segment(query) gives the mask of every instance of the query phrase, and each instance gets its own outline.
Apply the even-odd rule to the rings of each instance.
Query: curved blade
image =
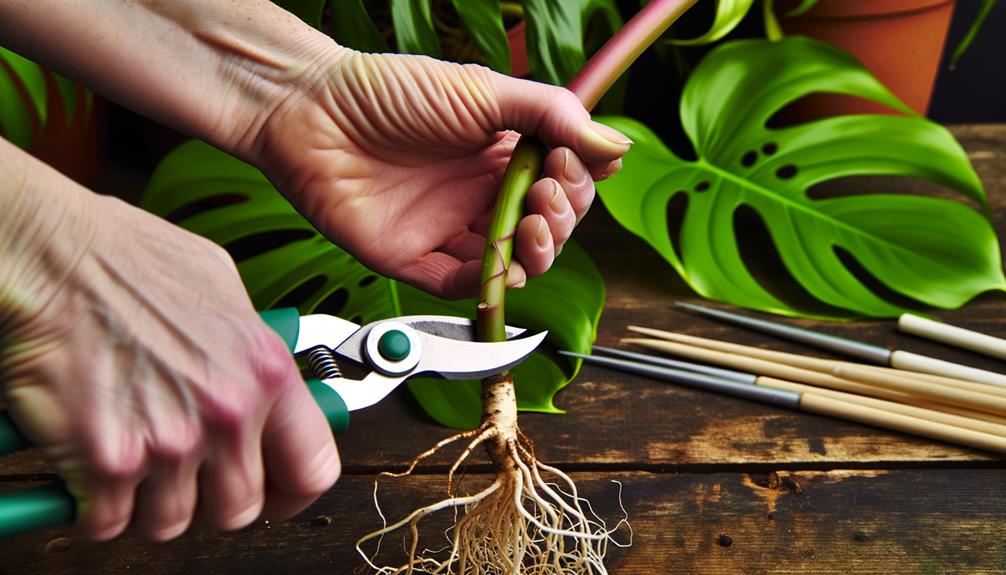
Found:
[[[415,315],[411,316],[398,317],[371,323],[359,329],[347,336],[341,331],[336,338],[329,338],[336,343],[331,345],[338,354],[363,365],[367,364],[364,353],[364,343],[369,332],[375,327],[386,321],[392,321],[405,324],[417,330],[421,335],[438,338],[445,342],[460,343],[475,343],[475,337],[474,320],[450,316],[432,315]],[[506,326],[507,338],[511,338],[525,333],[525,329]],[[506,368],[501,368],[493,374]]]
[[[475,324],[473,320],[458,317],[435,315],[415,315],[394,318],[394,320],[408,325],[424,333],[455,340],[472,342],[476,342]],[[507,339],[511,339],[525,333],[526,329],[506,326]]]
[[[422,333],[423,351],[422,357],[414,372],[419,373],[427,372],[434,373],[446,379],[478,379],[499,373],[518,364],[535,350],[547,336],[547,332],[542,332],[531,337],[492,343],[460,341]]]

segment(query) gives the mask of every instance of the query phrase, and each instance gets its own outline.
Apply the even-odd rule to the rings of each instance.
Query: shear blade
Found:
[[[472,342],[453,340],[423,333],[423,355],[414,373],[432,372],[444,378],[453,380],[482,378],[499,373],[518,364],[533,352],[547,336],[547,332],[542,332],[533,336],[501,342]]]

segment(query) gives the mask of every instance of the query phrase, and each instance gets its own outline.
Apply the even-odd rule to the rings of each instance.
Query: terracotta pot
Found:
[[[509,42],[511,58],[511,70],[510,75],[516,77],[526,77],[530,75],[530,69],[527,54],[525,36],[525,23],[523,20],[507,30],[507,37]]]
[[[806,35],[832,43],[851,53],[903,101],[920,114],[925,114],[929,105],[954,7],[954,0],[822,0],[806,14],[796,18],[780,18],[785,33]],[[816,108],[817,116],[850,113],[891,113],[887,108],[858,99],[832,95],[824,96],[815,95],[805,104],[805,108]]]

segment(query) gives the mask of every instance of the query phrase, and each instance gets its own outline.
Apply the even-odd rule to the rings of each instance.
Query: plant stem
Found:
[[[698,0],[652,0],[623,26],[587,63],[584,67],[568,84],[567,88],[576,94],[588,110],[593,108],[603,95],[635,60],[654,42],[658,39],[671,24]]]
[[[480,341],[505,341],[504,301],[507,275],[511,260],[514,234],[522,213],[527,192],[539,175],[546,148],[534,137],[521,137],[514,149],[502,182],[482,261],[480,290],[478,307],[477,336]],[[580,99],[590,110],[632,62],[697,0],[653,0],[638,13],[597,52],[568,86]]]
[[[763,0],[763,18],[766,36],[770,41],[779,41],[783,36],[783,32],[780,25],[773,6],[773,0]]]
[[[504,301],[506,282],[512,255],[514,233],[523,211],[523,207],[527,192],[540,173],[544,156],[544,147],[536,137],[521,137],[514,149],[503,179],[494,212],[494,218],[488,231],[486,247],[482,258],[481,281],[478,309],[477,334],[479,341],[505,341]]]

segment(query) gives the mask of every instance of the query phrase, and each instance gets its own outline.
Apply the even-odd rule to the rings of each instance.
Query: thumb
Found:
[[[493,89],[496,99],[497,116],[495,128],[499,130],[512,130],[525,134],[537,135],[548,147],[569,147],[587,164],[607,163],[616,160],[627,152],[633,141],[619,131],[591,120],[590,115],[578,98],[567,89],[533,81],[514,78],[500,74],[493,74]]]

